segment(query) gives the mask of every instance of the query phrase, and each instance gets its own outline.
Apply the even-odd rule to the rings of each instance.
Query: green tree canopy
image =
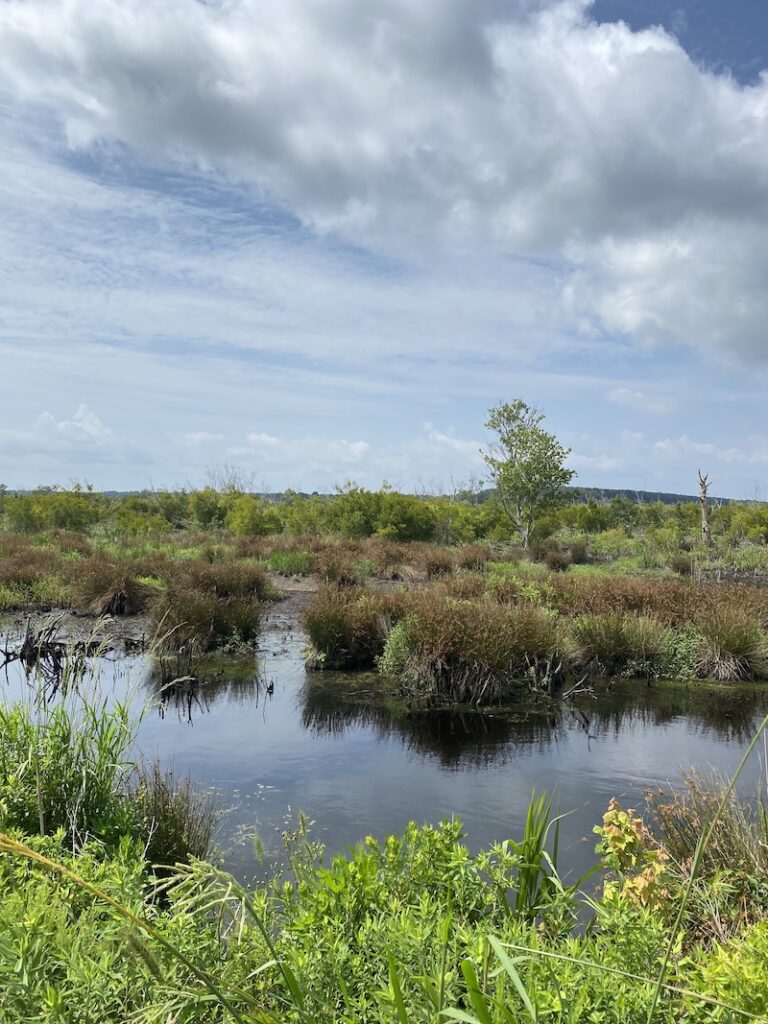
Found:
[[[497,434],[497,439],[482,453],[496,486],[499,502],[519,533],[523,547],[529,545],[536,517],[561,503],[565,499],[564,489],[574,477],[574,471],[564,465],[571,450],[561,445],[557,438],[540,427],[544,416],[519,398],[510,403],[501,403],[491,409],[485,426]]]

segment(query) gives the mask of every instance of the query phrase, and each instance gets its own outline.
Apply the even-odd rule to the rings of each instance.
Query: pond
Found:
[[[136,740],[140,753],[219,791],[221,805],[227,809],[218,837],[226,865],[244,880],[263,873],[254,850],[253,835],[258,832],[269,862],[281,856],[283,831],[295,827],[300,811],[311,821],[311,837],[326,844],[330,852],[342,851],[367,835],[401,831],[409,820],[435,823],[454,814],[462,819],[472,849],[520,834],[532,792],[548,791],[567,815],[561,825],[561,866],[578,874],[594,863],[592,830],[613,796],[626,805],[641,806],[646,787],[678,785],[690,765],[732,774],[768,706],[768,687],[617,681],[568,705],[494,713],[458,712],[403,714],[371,701],[381,684],[374,675],[306,672],[302,656],[305,639],[294,618],[277,609],[265,634],[256,663],[220,664],[207,683],[193,691],[182,687],[158,701],[158,686],[148,660],[138,655],[112,657],[93,667],[101,676],[101,691],[130,699],[143,713]],[[11,702],[29,689],[16,662],[0,676],[0,698]],[[741,789],[752,794],[765,768],[761,749],[743,776]]]

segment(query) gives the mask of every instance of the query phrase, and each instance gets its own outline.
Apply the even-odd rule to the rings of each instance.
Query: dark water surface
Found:
[[[380,687],[377,677],[307,672],[302,661],[303,636],[290,621],[278,617],[264,639],[258,663],[217,668],[218,676],[192,692],[182,687],[159,704],[151,667],[140,657],[117,658],[100,664],[102,693],[131,696],[135,708],[145,708],[137,739],[139,752],[218,790],[227,812],[218,835],[228,866],[244,879],[260,872],[251,836],[259,834],[270,858],[280,856],[282,830],[294,827],[300,810],[312,821],[311,835],[336,853],[367,835],[401,831],[409,820],[433,823],[456,814],[462,819],[472,849],[519,834],[533,790],[555,792],[561,810],[571,812],[561,826],[561,866],[580,872],[593,863],[594,827],[612,796],[629,805],[642,806],[642,792],[649,786],[679,785],[685,769],[692,765],[732,774],[768,706],[768,688],[668,684],[620,681],[596,699],[580,698],[577,715],[566,707],[507,714],[452,713],[405,716],[365,703],[365,695]],[[29,687],[16,665],[0,677],[0,698],[13,701]],[[742,789],[751,793],[764,771],[761,748],[743,776]]]

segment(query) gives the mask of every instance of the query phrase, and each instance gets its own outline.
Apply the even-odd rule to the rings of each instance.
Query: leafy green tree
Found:
[[[257,496],[245,494],[235,498],[226,519],[226,526],[237,535],[263,535],[277,533],[282,530],[282,524],[278,511]]]
[[[499,502],[519,533],[523,548],[529,546],[536,518],[567,500],[564,489],[571,481],[575,472],[564,465],[571,450],[561,445],[557,438],[542,428],[543,414],[518,399],[510,403],[502,403],[491,409],[485,426],[496,433],[497,439],[482,453],[496,487]]]

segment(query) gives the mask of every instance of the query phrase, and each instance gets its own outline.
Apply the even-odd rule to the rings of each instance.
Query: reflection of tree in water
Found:
[[[619,737],[634,725],[644,729],[662,726],[683,718],[702,735],[729,742],[749,740],[754,733],[756,719],[768,710],[768,688],[748,687],[712,688],[694,684],[683,686],[624,681],[591,697],[580,697],[571,708],[568,703],[553,701],[519,710],[499,710],[492,713],[453,710],[421,712],[395,712],[372,702],[371,693],[343,692],[337,678],[331,685],[318,681],[307,682],[302,691],[302,723],[315,734],[340,734],[350,727],[372,727],[379,738],[397,735],[408,748],[439,759],[445,767],[499,765],[526,752],[545,751],[567,731],[581,730],[590,739],[608,735]]]

